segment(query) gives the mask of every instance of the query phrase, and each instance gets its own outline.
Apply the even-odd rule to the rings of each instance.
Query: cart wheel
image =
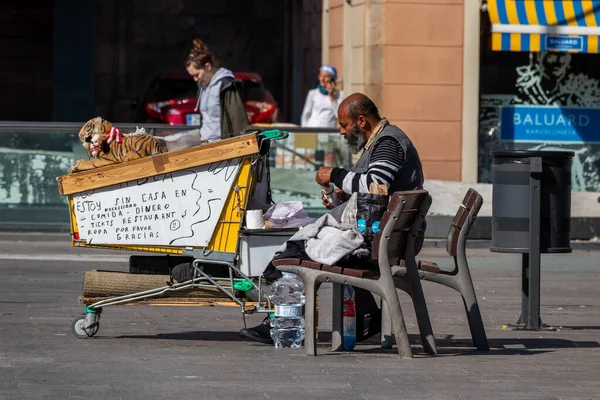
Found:
[[[72,332],[74,336],[80,339],[85,339],[94,336],[97,332],[99,328],[99,321],[96,321],[91,327],[87,328],[85,327],[86,319],[86,315],[81,315],[74,319],[72,326]]]

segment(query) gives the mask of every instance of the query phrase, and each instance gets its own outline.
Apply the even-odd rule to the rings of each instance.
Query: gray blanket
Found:
[[[322,264],[333,265],[347,255],[358,249],[364,241],[363,236],[354,225],[339,223],[331,214],[325,214],[318,219],[313,223],[305,226],[292,236],[289,240],[301,240],[305,241],[305,250],[308,256],[313,260]],[[284,244],[277,252],[284,252],[287,244]]]

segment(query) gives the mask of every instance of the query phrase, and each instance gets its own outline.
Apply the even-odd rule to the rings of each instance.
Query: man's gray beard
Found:
[[[364,135],[360,130],[357,125],[354,125],[352,131],[348,134],[344,136],[347,142],[349,150],[354,154],[356,154],[363,149],[366,144],[366,139]]]

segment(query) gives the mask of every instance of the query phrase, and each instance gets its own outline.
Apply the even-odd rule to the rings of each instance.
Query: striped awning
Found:
[[[598,38],[600,34],[600,1],[593,0],[487,0],[488,10],[492,26],[492,50],[499,51],[516,51],[533,52],[548,51],[582,53],[598,53]]]

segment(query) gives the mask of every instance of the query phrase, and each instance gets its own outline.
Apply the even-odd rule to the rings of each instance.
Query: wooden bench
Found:
[[[322,282],[330,282],[334,284],[334,297],[332,345],[335,351],[341,348],[342,338],[342,314],[343,294],[342,285],[346,284],[367,290],[380,296],[386,306],[382,313],[389,313],[390,329],[396,341],[399,354],[404,358],[412,358],[412,352],[393,276],[401,267],[405,271],[404,276],[397,279],[411,294],[415,303],[424,350],[432,354],[436,353],[431,325],[422,291],[415,258],[417,237],[431,203],[431,197],[426,190],[396,192],[391,198],[387,210],[382,219],[379,232],[374,237],[372,257],[377,262],[378,271],[324,265],[314,262],[295,259],[283,259],[273,263],[279,270],[296,274],[301,277],[305,285],[306,302],[305,307],[305,321],[306,325],[305,346],[308,355],[316,355],[316,343],[315,338],[316,324],[315,296]],[[391,343],[390,338],[384,338]]]
[[[486,334],[476,296],[466,256],[466,244],[469,232],[473,225],[483,202],[482,196],[475,190],[471,188],[467,192],[451,224],[448,235],[447,252],[453,259],[453,269],[441,269],[436,263],[422,260],[418,262],[418,274],[421,279],[441,284],[459,292],[463,299],[473,343],[479,351],[489,351],[489,347]],[[407,269],[399,269],[395,274],[395,279],[398,284],[403,284],[408,271]]]

